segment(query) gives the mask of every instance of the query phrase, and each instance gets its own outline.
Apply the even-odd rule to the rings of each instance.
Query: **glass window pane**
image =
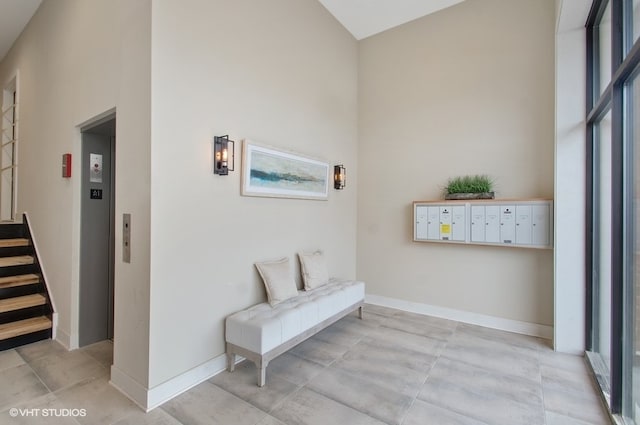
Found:
[[[15,217],[15,208],[14,208],[16,176],[15,172],[16,160],[16,126],[17,124],[16,93],[15,89],[2,90],[2,111],[1,122],[2,132],[0,154],[0,221],[12,221]]]
[[[632,44],[637,40],[640,35],[640,0],[633,0],[632,5],[632,19],[631,17],[632,25]]]
[[[636,423],[640,423],[640,79],[636,75],[627,93],[628,112],[625,118],[628,138],[627,143],[628,151],[632,152],[632,160],[627,162],[631,168],[626,175],[632,189],[626,193],[631,198],[632,216],[630,220],[625,220],[625,224],[629,229],[625,234],[631,236],[633,240],[626,245],[631,252],[627,252],[627,269],[625,297],[628,297],[632,301],[626,304],[632,306],[625,314],[624,322],[633,329],[626,334],[631,336],[632,341],[625,341],[624,356],[633,359],[625,363],[631,367],[633,371],[624,371],[625,376],[631,376],[631,382],[624,382],[623,391],[632,393],[622,399],[631,401],[631,406],[623,406],[625,414],[633,418]]]
[[[596,136],[594,190],[594,210],[594,231],[596,232],[594,240],[594,297],[593,301],[594,323],[594,342],[593,351],[597,354],[598,368],[597,374],[603,376],[602,388],[608,399],[610,384],[611,327],[611,257],[612,237],[611,228],[612,224],[611,193],[611,110],[596,126]]]
[[[611,2],[608,1],[604,13],[598,27],[598,36],[599,40],[598,45],[598,51],[599,89],[598,94],[602,94],[611,80],[611,70],[612,66],[611,49]]]

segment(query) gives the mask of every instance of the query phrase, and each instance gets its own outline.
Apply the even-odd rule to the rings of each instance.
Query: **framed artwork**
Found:
[[[295,198],[323,200],[328,199],[329,177],[329,164],[312,158],[255,144],[249,141],[245,140],[243,144],[242,179],[241,195],[248,196]]]

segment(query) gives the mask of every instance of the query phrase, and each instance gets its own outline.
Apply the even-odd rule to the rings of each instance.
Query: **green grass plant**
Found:
[[[493,188],[493,182],[489,176],[485,175],[469,175],[465,176],[460,176],[449,179],[445,190],[447,194],[462,193],[479,193],[492,192]]]

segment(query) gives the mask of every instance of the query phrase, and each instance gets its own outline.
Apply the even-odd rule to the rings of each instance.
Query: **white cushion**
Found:
[[[225,336],[227,342],[242,347],[255,353],[264,354],[338,313],[364,300],[365,292],[365,282],[331,280],[327,285],[308,291],[299,291],[297,296],[280,303],[273,307],[266,303],[256,305],[227,317],[225,324],[226,329]]]
[[[301,252],[297,254],[300,260],[302,276],[304,284],[304,289],[307,290],[315,289],[328,283],[329,277],[325,259],[322,251],[319,250],[314,252],[308,253]]]
[[[297,296],[297,286],[290,273],[289,260],[287,257],[278,260],[255,263],[257,269],[263,280],[267,294],[268,301],[272,306],[293,297]]]

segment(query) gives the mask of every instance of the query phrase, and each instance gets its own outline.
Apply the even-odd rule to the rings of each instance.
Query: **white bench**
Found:
[[[225,330],[227,364],[229,372],[234,372],[236,355],[240,355],[252,361],[259,371],[258,386],[262,387],[265,383],[267,365],[271,360],[355,310],[359,309],[359,316],[362,320],[362,310],[364,302],[365,288],[364,282],[356,281],[331,280],[328,284],[309,291],[299,291],[297,296],[273,306],[267,303],[259,304],[226,317]]]

